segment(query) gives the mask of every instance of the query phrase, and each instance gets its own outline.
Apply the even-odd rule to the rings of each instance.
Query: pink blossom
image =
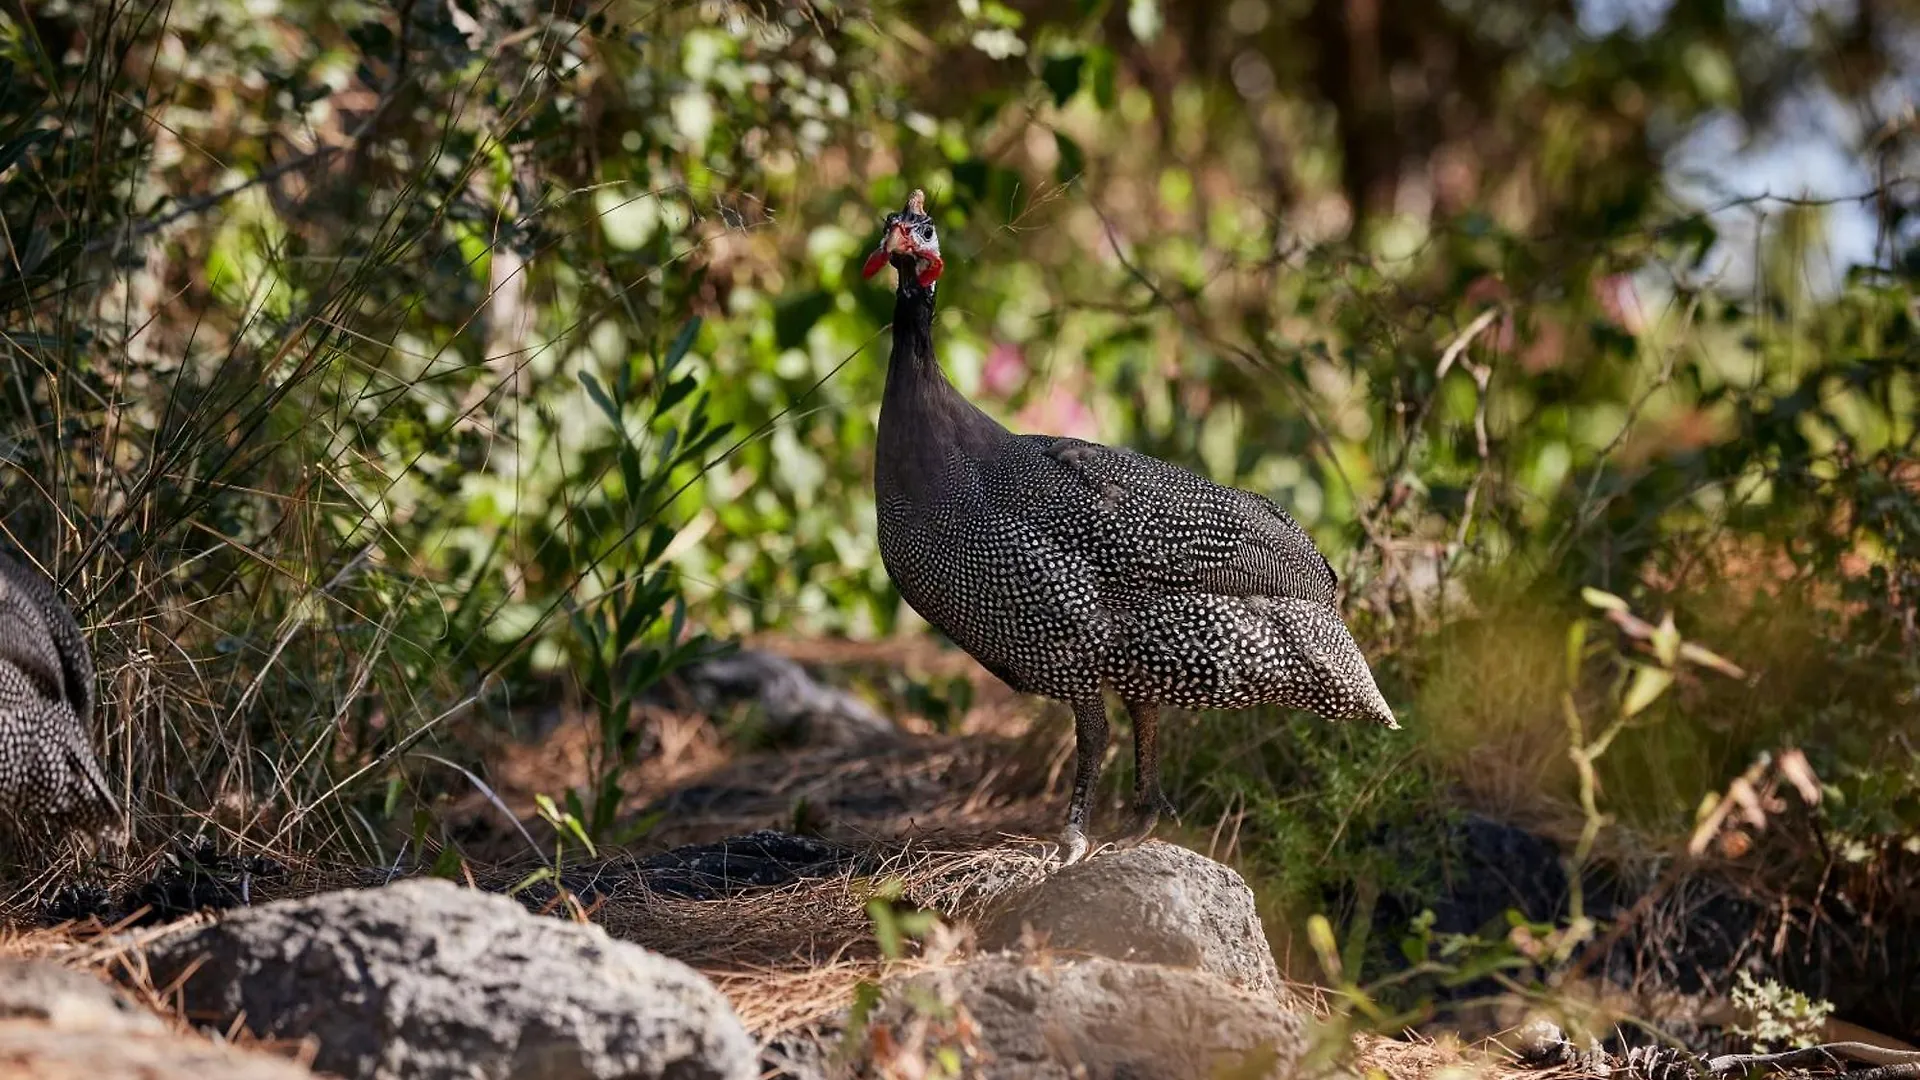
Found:
[[[1022,351],[1018,346],[1005,342],[998,342],[992,346],[984,362],[982,376],[985,390],[996,397],[1007,398],[1017,389],[1026,378],[1027,368]]]
[[[1065,387],[1053,386],[1043,395],[1030,402],[1020,413],[1017,419],[1022,430],[1092,440],[1097,434],[1093,413],[1083,400]]]
[[[1630,276],[1625,274],[1612,274],[1594,280],[1592,288],[1603,311],[1611,321],[1629,333],[1637,334],[1644,330],[1644,321],[1638,296]]]

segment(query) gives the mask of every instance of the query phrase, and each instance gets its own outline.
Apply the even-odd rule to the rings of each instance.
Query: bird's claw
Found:
[[[1088,852],[1089,844],[1083,830],[1076,826],[1069,826],[1061,838],[1062,856],[1061,867],[1070,866],[1082,860]]]
[[[1136,803],[1133,810],[1133,824],[1127,833],[1115,842],[1119,847],[1134,847],[1148,838],[1163,816],[1178,825],[1180,821],[1179,813],[1172,803],[1162,793]]]

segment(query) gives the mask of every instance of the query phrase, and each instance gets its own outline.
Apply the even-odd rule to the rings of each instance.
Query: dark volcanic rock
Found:
[[[255,886],[275,884],[287,875],[284,866],[265,856],[221,854],[207,837],[182,840],[162,856],[150,876],[126,889],[110,890],[97,884],[76,881],[54,891],[40,904],[39,917],[48,924],[95,918],[107,924],[156,925],[202,911],[222,911],[255,903]]]
[[[707,844],[688,845],[643,859],[638,865],[638,881],[649,891],[668,897],[704,900],[727,898],[751,889],[782,886],[806,879],[832,876],[843,871],[855,858],[851,849],[825,841],[768,830]]]

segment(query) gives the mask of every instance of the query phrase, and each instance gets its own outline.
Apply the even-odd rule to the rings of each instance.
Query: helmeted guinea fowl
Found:
[[[71,832],[113,832],[119,813],[86,732],[95,696],[93,661],[81,631],[50,581],[0,553],[0,848],[32,849]]]
[[[880,550],[888,573],[909,605],[1013,689],[1066,701],[1076,714],[1077,769],[1063,846],[1067,863],[1085,855],[1089,806],[1107,744],[1106,685],[1118,692],[1134,722],[1136,761],[1134,842],[1148,834],[1162,812],[1173,813],[1160,789],[1156,735],[1159,707],[1238,708],[1274,702],[1334,719],[1367,719],[1398,727],[1337,607],[1335,573],[1302,528],[1269,498],[1227,487],[1143,454],[1065,437],[1012,434],[967,400],[944,378],[931,343],[935,290],[945,265],[922,192],[913,192],[904,211],[887,215],[882,242],[863,267],[868,278],[890,263],[898,273],[892,352],[879,420],[875,479]]]

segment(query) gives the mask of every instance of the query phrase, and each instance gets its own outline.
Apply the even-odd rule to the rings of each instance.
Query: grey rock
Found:
[[[51,1025],[25,1020],[0,1020],[0,1074],[11,1080],[74,1080],[85,1076],[109,1080],[316,1080],[316,1074],[295,1062],[268,1054],[215,1043],[201,1037],[166,1034],[115,1033],[111,1038],[85,1038]]]
[[[1289,1077],[1307,1051],[1307,1021],[1275,999],[1253,995],[1203,971],[1090,957],[1072,963],[1030,964],[1004,954],[982,957],[960,967],[923,972],[892,986],[875,1023],[903,1025],[917,1012],[963,1009],[971,1021],[976,1057],[965,1074],[995,1080],[1096,1080],[1209,1078],[1227,1073],[1240,1077]]]
[[[895,738],[900,734],[893,724],[853,694],[817,682],[799,662],[758,650],[742,649],[692,664],[676,674],[699,706],[711,712],[726,701],[755,700],[765,713],[768,736],[777,744],[792,746],[857,746]]]
[[[0,1021],[36,1020],[58,1031],[72,1033],[162,1033],[167,1028],[160,1018],[99,977],[45,961],[0,958]]]
[[[989,904],[978,921],[978,941],[983,950],[1018,949],[1027,927],[1051,950],[1092,954],[1116,959],[1200,969],[1261,995],[1278,996],[1285,992],[1250,889],[1234,870],[1185,848],[1151,841],[1133,848],[1110,852],[1064,868],[1036,883]]]
[[[597,927],[531,915],[512,900],[434,879],[415,879],[380,888],[341,891],[239,911],[215,923],[161,939],[146,952],[155,982],[163,986],[182,976],[185,1011],[222,1030],[240,1017],[261,1038],[314,1038],[319,1046],[314,1068],[357,1080],[745,1080],[757,1074],[755,1047],[722,995],[693,968],[613,938]]]

